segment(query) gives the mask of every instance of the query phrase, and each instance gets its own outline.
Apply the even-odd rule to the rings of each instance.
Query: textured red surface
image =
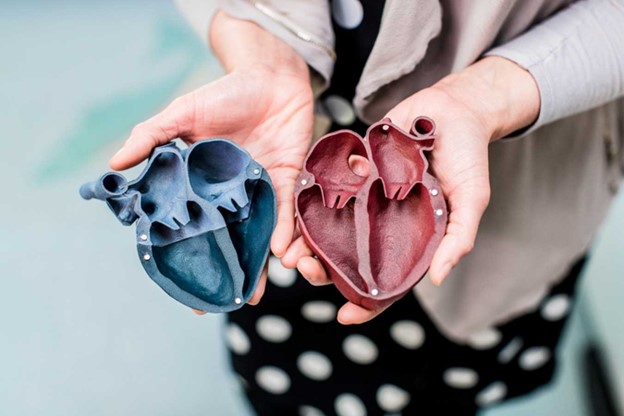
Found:
[[[415,120],[408,134],[386,119],[372,125],[364,138],[349,130],[336,131],[321,138],[310,151],[296,185],[296,206],[300,230],[308,244],[322,262],[335,285],[346,298],[355,303],[372,310],[391,304],[407,293],[425,274],[444,233],[447,220],[447,211],[443,195],[435,178],[427,172],[428,164],[424,152],[433,149],[435,125],[430,118],[420,117]]]

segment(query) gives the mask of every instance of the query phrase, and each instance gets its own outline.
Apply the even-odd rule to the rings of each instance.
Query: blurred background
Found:
[[[3,285],[0,294],[0,415],[249,415],[228,368],[221,315],[198,316],[171,299],[145,275],[136,256],[133,229],[122,227],[102,203],[81,201],[78,186],[108,170],[107,162],[135,124],[152,115],[178,95],[216,78],[221,72],[219,65],[169,0],[88,2],[65,0],[52,2],[32,1],[3,1],[0,10],[0,120],[5,148],[0,154],[4,190],[0,195],[0,271]],[[580,295],[560,352],[562,359],[555,383],[535,393],[484,412],[484,416],[523,415],[610,415],[624,404],[624,198],[621,192],[599,235],[579,291]]]

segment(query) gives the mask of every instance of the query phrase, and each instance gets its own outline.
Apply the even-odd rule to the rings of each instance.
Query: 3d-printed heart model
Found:
[[[172,143],[156,148],[150,157],[144,170],[137,179],[129,182],[120,174],[111,172],[80,188],[82,198],[104,200],[122,224],[128,226],[136,222],[136,238],[138,255],[146,272],[171,297],[194,309],[210,312],[225,312],[238,309],[252,297],[268,255],[270,237],[276,222],[276,203],[274,190],[267,172],[245,150],[225,139],[211,139],[196,143],[187,149],[182,150]]]
[[[307,243],[324,265],[332,281],[347,299],[368,309],[373,310],[389,305],[404,295],[423,277],[444,234],[447,220],[447,209],[439,184],[428,171],[428,162],[423,152],[433,150],[435,125],[427,116],[415,119],[409,134],[403,131],[387,119],[372,125],[364,138],[349,130],[336,131],[321,138],[309,152],[296,185],[296,207],[299,227]]]

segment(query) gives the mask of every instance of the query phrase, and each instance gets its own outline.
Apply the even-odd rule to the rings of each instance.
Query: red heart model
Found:
[[[342,294],[350,301],[368,309],[373,310],[389,305],[403,296],[423,277],[444,234],[447,221],[447,209],[441,189],[436,179],[428,171],[428,162],[423,151],[433,150],[435,123],[428,117],[418,117],[413,123],[410,133],[406,133],[386,118],[372,125],[364,138],[349,130],[336,131],[321,138],[311,149],[306,159],[295,188],[297,217],[300,230],[307,243],[324,265],[331,279]]]

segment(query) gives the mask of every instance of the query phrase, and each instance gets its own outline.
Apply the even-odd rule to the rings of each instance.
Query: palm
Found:
[[[291,241],[294,214],[293,197],[295,180],[301,168],[311,140],[313,121],[313,102],[309,84],[296,77],[283,76],[273,82],[267,82],[271,77],[263,73],[243,74],[234,72],[191,93],[188,104],[194,107],[185,111],[192,117],[182,137],[185,141],[192,142],[208,137],[223,136],[235,141],[249,151],[253,158],[265,167],[269,173],[276,189],[278,202],[278,224],[272,240],[272,250],[280,256]]]
[[[253,157],[271,172],[299,171],[310,143],[312,128],[312,114],[313,106],[311,93],[308,85],[293,77],[282,77],[277,84],[267,81],[270,77],[260,74],[246,74],[232,73],[191,93],[189,103],[195,107],[187,112],[193,116],[182,137],[190,143],[210,136],[223,136],[235,141],[248,150]]]
[[[209,84],[175,100],[164,111],[135,127],[123,148],[111,161],[111,168],[122,169],[135,165],[148,156],[153,147],[179,137],[189,144],[205,138],[222,137],[235,141],[249,152],[253,158],[267,169],[276,190],[278,210],[277,223],[271,241],[271,250],[280,257],[291,242],[294,229],[294,182],[301,168],[311,140],[313,121],[313,100],[308,80],[285,74],[278,76],[257,71],[242,73],[233,72]],[[257,303],[262,295],[266,274],[266,269],[261,282],[250,303]]]

